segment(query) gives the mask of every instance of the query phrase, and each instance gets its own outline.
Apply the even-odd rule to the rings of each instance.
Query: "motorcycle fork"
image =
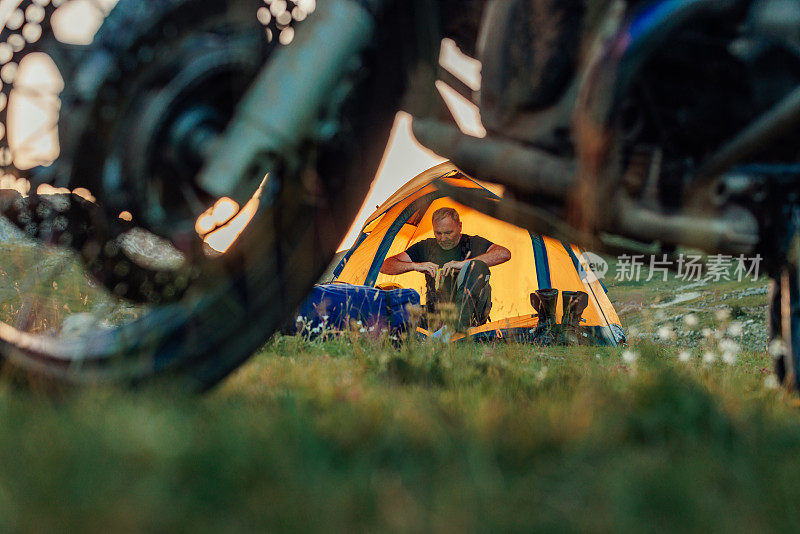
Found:
[[[790,390],[798,389],[798,359],[800,355],[800,207],[798,203],[797,192],[792,191],[784,195],[779,209],[773,210],[774,218],[771,225],[766,226],[765,232],[770,234],[768,242],[769,247],[765,252],[767,262],[767,273],[770,279],[768,291],[769,302],[767,312],[769,336],[769,351],[774,359],[774,368],[780,383]]]
[[[224,135],[214,143],[208,161],[198,179],[200,186],[216,197],[228,196],[245,203],[264,179],[264,172],[292,164],[291,155],[300,153],[299,147],[310,140],[324,140],[336,129],[336,107],[347,94],[348,88],[358,76],[361,54],[371,43],[376,27],[376,18],[390,0],[330,0],[317,3],[317,10],[297,30],[293,42],[287,46],[280,46],[265,65],[240,103]]]

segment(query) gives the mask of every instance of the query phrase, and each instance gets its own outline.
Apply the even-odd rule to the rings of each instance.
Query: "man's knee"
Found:
[[[490,272],[488,265],[484,262],[480,260],[470,260],[461,270],[457,279],[457,285],[460,287],[484,284],[488,283]]]
[[[489,268],[485,262],[478,260],[472,260],[465,265],[459,274],[457,286],[458,299],[460,311],[460,325],[462,329],[486,323],[491,307],[491,287],[489,283]]]

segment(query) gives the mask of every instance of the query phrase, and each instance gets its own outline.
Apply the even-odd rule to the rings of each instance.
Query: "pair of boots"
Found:
[[[556,310],[558,295],[558,289],[539,289],[530,295],[531,303],[539,319],[538,325],[534,333],[534,340],[540,343],[549,345],[558,343],[571,344],[579,344],[581,336],[580,322],[584,311],[588,305],[588,293],[581,291],[562,291],[562,297],[563,313],[560,328],[556,320]]]

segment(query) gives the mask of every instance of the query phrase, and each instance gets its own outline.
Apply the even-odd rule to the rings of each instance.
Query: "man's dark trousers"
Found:
[[[485,262],[478,260],[471,260],[461,269],[456,280],[455,302],[459,311],[459,329],[465,330],[470,327],[484,324],[488,319],[491,307],[491,288],[489,284],[490,269]]]

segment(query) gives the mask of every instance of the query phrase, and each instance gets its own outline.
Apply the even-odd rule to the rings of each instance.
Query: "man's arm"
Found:
[[[397,275],[412,271],[416,271],[426,273],[435,278],[438,267],[435,263],[429,262],[413,262],[407,252],[402,252],[386,259],[381,267],[380,272],[389,275]]]
[[[496,244],[492,244],[484,254],[471,259],[483,261],[489,268],[506,262],[511,259],[511,255],[510,250],[505,247]]]

